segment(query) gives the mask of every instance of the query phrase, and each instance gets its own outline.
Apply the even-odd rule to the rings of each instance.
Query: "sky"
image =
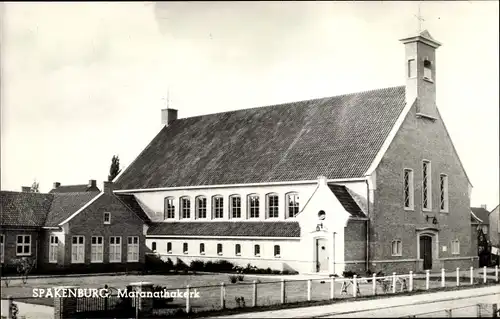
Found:
[[[161,111],[166,105],[179,110],[179,118],[349,93],[404,84],[404,45],[397,41],[420,30],[417,16],[419,2],[344,1],[333,2],[142,2],[6,3],[2,4],[1,65],[1,189],[20,191],[21,186],[39,182],[41,192],[49,191],[56,180],[64,185],[85,183],[95,178],[100,186],[106,181],[113,154],[119,155],[122,168],[131,163],[161,129]],[[437,50],[437,105],[473,186],[472,205],[486,204],[492,209],[499,203],[499,1],[425,1],[421,3],[422,27],[444,45]]]

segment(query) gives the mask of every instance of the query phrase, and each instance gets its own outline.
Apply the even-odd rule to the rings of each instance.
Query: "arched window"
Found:
[[[188,243],[183,243],[183,252],[184,254],[188,254]]]
[[[200,243],[200,255],[204,255],[205,253],[205,245],[204,243]]]
[[[203,219],[207,217],[207,202],[206,197],[202,196],[198,196],[196,199],[196,215],[198,219]]]
[[[279,257],[281,256],[280,251],[280,246],[278,245],[274,245],[274,257],[280,258]]]
[[[223,217],[223,197],[219,195],[217,195],[213,197],[213,215],[215,219],[222,219]]]
[[[295,217],[299,212],[299,194],[295,192],[291,192],[293,193],[288,193],[286,196],[286,203],[287,209],[286,207],[288,217],[291,218]]]
[[[182,197],[180,200],[181,219],[189,219],[190,217],[190,212],[191,208],[190,199],[189,197]]]
[[[236,244],[235,247],[235,254],[236,256],[240,256],[241,254],[241,246],[240,244]]]
[[[248,195],[247,208],[248,206],[248,214],[249,218],[259,218],[260,203],[259,202],[259,195],[255,194],[250,194],[252,195]]]
[[[164,219],[174,219],[175,217],[175,205],[174,198],[172,197],[166,197],[164,200]]]
[[[270,218],[278,218],[279,216],[279,198],[278,194],[273,193],[267,195],[267,217]]]
[[[172,253],[172,244],[171,242],[167,242],[167,253],[170,254]]]
[[[260,245],[254,245],[254,254],[256,257],[260,257]]]
[[[232,195],[230,198],[230,206],[231,218],[241,218],[241,197],[238,195]]]

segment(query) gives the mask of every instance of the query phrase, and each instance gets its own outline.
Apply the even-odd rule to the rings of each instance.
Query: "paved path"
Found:
[[[262,312],[246,313],[236,315],[216,317],[219,318],[299,318],[322,317],[334,317],[339,316],[343,317],[349,315],[353,317],[384,316],[402,316],[440,309],[438,304],[428,307],[429,302],[445,301],[440,306],[446,308],[458,304],[465,305],[464,300],[470,299],[467,303],[477,304],[479,299],[484,303],[491,303],[495,301],[499,302],[500,298],[500,285],[486,287],[467,289],[455,291],[449,291],[398,297],[384,298],[379,299],[336,303],[331,305],[307,307],[279,310]],[[395,311],[396,307],[402,307],[401,310]],[[443,317],[443,313],[433,315]],[[454,299],[454,303],[448,302]],[[425,302],[426,306],[422,306]]]

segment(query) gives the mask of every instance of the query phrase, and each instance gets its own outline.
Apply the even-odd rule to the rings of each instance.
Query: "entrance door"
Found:
[[[321,238],[316,240],[316,268],[317,272],[327,272],[328,270],[329,254],[328,245],[327,247],[328,240],[324,238]]]
[[[428,236],[420,236],[420,258],[423,259],[423,270],[432,269],[432,237]]]

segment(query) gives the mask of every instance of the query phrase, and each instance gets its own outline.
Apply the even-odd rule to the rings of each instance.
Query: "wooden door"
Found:
[[[432,269],[432,237],[428,236],[420,236],[420,258],[423,259],[423,270]]]

